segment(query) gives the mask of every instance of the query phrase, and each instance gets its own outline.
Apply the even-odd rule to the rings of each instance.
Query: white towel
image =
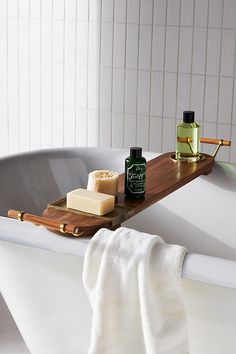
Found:
[[[180,246],[167,244],[159,237],[124,228],[119,228],[115,232],[104,229],[98,231],[89,244],[84,260],[83,281],[93,309],[93,316],[90,349],[88,354],[184,354],[189,353],[188,346],[186,318],[182,292],[181,277],[182,264],[186,249]]]

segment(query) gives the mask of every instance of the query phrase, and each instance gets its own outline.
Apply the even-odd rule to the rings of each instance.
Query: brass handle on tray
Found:
[[[206,138],[201,138],[200,141],[202,143],[211,144],[225,146],[231,146],[231,141],[222,139],[218,139]]]
[[[212,144],[217,145],[217,146],[213,154],[213,157],[217,157],[216,156],[221,146],[231,146],[231,142],[230,140],[218,139],[205,138],[201,138],[200,141],[201,143]]]
[[[8,211],[8,216],[11,218],[17,219],[17,220],[30,222],[34,224],[39,226],[43,226],[49,229],[51,229],[62,233],[65,234],[65,233],[70,234],[77,237],[81,236],[84,232],[79,230],[79,227],[71,224],[61,223],[63,222],[58,222],[54,220],[38,216],[21,211],[17,211],[12,209]]]
[[[200,138],[200,142],[202,143],[209,144],[217,145],[217,146],[213,154],[213,157],[217,157],[216,156],[221,146],[231,146],[231,141],[229,140],[220,139],[204,138]],[[191,150],[193,151],[192,148],[191,143],[193,139],[189,137],[177,137],[177,141],[181,143],[185,143],[189,144]]]

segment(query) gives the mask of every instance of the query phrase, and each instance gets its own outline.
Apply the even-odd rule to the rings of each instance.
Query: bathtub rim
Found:
[[[11,243],[27,247],[31,247],[42,250],[75,256],[84,257],[90,238],[72,239],[68,239],[61,237],[57,237],[52,233],[47,230],[40,227],[37,227],[29,223],[19,224],[18,220],[13,220],[6,217],[0,217],[0,248],[2,242]],[[232,289],[236,289],[236,261],[211,256],[188,252],[185,257],[182,269],[182,278],[200,282]],[[21,236],[16,236],[16,234]]]
[[[72,152],[80,151],[82,152],[86,152],[86,150],[90,151],[96,151],[107,152],[111,153],[112,151],[116,152],[125,153],[129,154],[129,148],[100,147],[94,146],[73,146],[69,147],[56,147],[36,149],[21,152],[13,153],[8,153],[10,154],[0,156],[0,163],[3,162],[7,161],[9,159],[13,159],[21,157],[22,158],[32,155],[32,157],[41,154],[45,155],[53,153],[56,157],[56,153],[67,152],[67,153]],[[147,159],[148,160],[153,159],[151,158],[157,157],[164,153],[159,152],[147,151],[143,150],[143,155],[146,155]],[[236,162],[227,162],[219,160],[215,160],[215,164],[226,165],[232,166],[236,167]]]

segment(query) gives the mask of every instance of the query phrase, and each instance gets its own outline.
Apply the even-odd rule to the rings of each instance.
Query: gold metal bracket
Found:
[[[66,233],[65,230],[66,224],[65,223],[61,223],[59,229],[61,233]]]
[[[221,146],[225,146],[227,147],[231,146],[231,141],[229,140],[219,139],[205,138],[201,138],[200,141],[202,143],[217,145],[217,146],[213,154],[214,159],[215,158]]]
[[[206,144],[210,144],[217,145],[217,146],[213,154],[214,159],[215,158],[221,146],[231,146],[231,141],[229,140],[220,139],[204,138],[200,138],[200,142]],[[193,152],[192,145],[192,138],[188,137],[177,137],[177,141],[181,143],[187,143],[189,146],[192,152]]]
[[[23,216],[25,212],[24,211],[20,211],[17,215],[17,220],[24,222],[23,221]]]
[[[77,227],[75,227],[73,231],[73,235],[77,237],[81,236],[84,232],[85,231],[79,231],[79,228]]]
[[[213,154],[214,159],[215,158],[220,148],[220,147],[224,145],[224,141],[225,140],[221,139],[215,150]]]
[[[185,143],[188,144],[190,149],[192,153],[194,153],[192,144],[191,144],[193,140],[192,138],[188,137],[177,137],[177,141],[181,143]]]
[[[176,154],[174,153],[169,156],[169,157],[173,162],[186,163],[194,163],[198,162],[197,163],[201,161],[205,160],[205,156],[202,154],[200,154],[198,160],[196,161],[180,160],[176,158]]]

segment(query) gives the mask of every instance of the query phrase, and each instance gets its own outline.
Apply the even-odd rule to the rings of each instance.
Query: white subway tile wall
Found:
[[[236,0],[28,0],[0,0],[0,155],[41,148],[68,146],[82,146],[127,147],[138,144],[146,150],[161,152],[175,149],[176,124],[181,120],[182,110],[196,110],[196,119],[201,123],[203,136],[232,139],[232,148],[221,148],[218,159],[236,163]],[[204,146],[204,151],[212,153],[212,146]]]

